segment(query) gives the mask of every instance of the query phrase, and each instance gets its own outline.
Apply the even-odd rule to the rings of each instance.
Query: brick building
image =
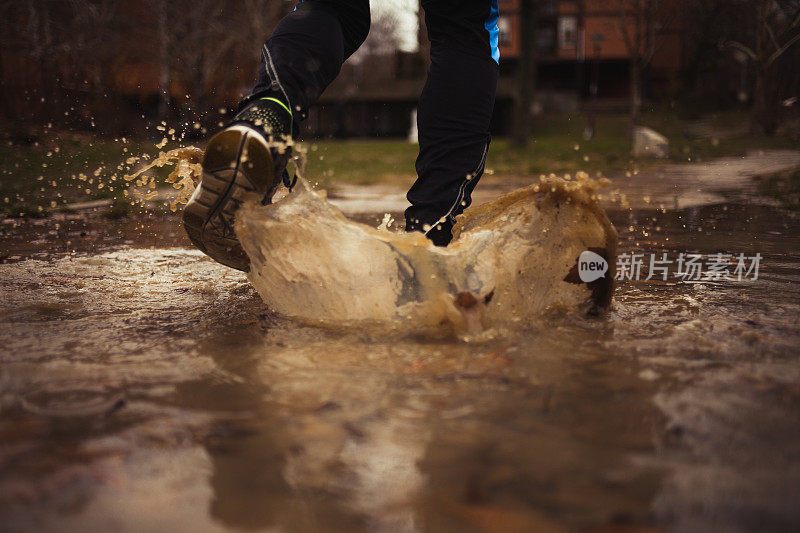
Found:
[[[113,131],[118,121],[127,124],[142,116],[155,118],[164,74],[157,6],[166,4],[155,1],[120,0],[114,13],[95,22],[95,27],[75,19],[71,4],[54,2],[34,4],[44,11],[36,20],[51,22],[38,33],[67,41],[44,43],[29,34],[29,10],[18,8],[2,21],[3,33],[0,66],[4,115],[11,118],[23,112],[32,115],[45,106],[71,107],[82,101],[90,111],[82,120],[88,125],[94,119],[109,121],[102,130]],[[622,34],[634,28],[630,6],[639,0],[538,0],[533,44],[536,63],[536,105],[543,110],[577,111],[584,104],[595,81],[602,107],[623,110],[630,93],[630,53]],[[410,128],[410,118],[425,80],[427,47],[422,16],[418,52],[361,57],[359,62],[349,62],[310,114],[303,131],[310,136],[404,136]],[[175,107],[199,106],[198,113],[232,105],[252,82],[258,49],[253,43],[262,41],[272,27],[292,6],[290,2],[267,3],[269,10],[252,14],[252,24],[245,25],[249,33],[221,59],[212,63],[204,80],[192,80],[193,69],[187,51],[202,59],[197,46],[177,50],[169,70],[168,92]],[[680,0],[664,0],[661,11],[653,14],[656,53],[645,75],[645,92],[652,96],[667,92],[684,63],[680,14],[674,11]],[[520,0],[500,0],[500,78],[493,128],[495,134],[506,134],[510,129],[515,78],[520,56]],[[190,37],[208,29],[202,20],[171,18],[166,31]],[[240,10],[236,0],[205,2],[207,9],[229,23]],[[85,46],[83,34],[88,31],[97,44]],[[212,38],[199,40],[200,47],[216,41]],[[193,96],[203,87],[203,103]],[[63,50],[53,59],[50,49]]]
[[[604,0],[539,0],[538,5],[535,42],[536,56],[540,71],[539,86],[544,89],[572,89],[583,95],[588,94],[589,72],[592,63],[599,62],[601,78],[599,85],[600,96],[609,97],[628,97],[628,69],[631,53],[623,34],[631,35],[635,30],[631,5],[636,1]],[[653,13],[655,53],[649,68],[656,81],[676,73],[682,66],[681,19],[678,2],[664,2],[659,11]],[[514,67],[520,53],[519,0],[500,0],[500,51],[506,73]],[[587,72],[579,72],[582,65]],[[571,77],[566,72],[576,73]]]
[[[622,32],[632,33],[635,26],[630,0],[538,0],[537,4],[535,45],[537,106],[545,110],[578,111],[589,97],[591,84],[596,83],[601,109],[625,111],[630,93],[630,53]],[[402,135],[408,128],[409,114],[414,107],[424,81],[424,61],[400,52],[392,57],[368,58],[365,65],[344,67],[342,74],[326,92],[309,122],[309,132],[319,135],[342,133],[353,135]],[[653,96],[665,94],[670,90],[683,64],[681,13],[677,11],[678,2],[666,1],[659,12],[653,13],[655,53],[645,74],[645,93]],[[510,126],[516,72],[520,55],[520,0],[499,0],[500,77],[493,129],[496,134],[508,133]],[[426,48],[424,31],[420,31],[420,49],[424,55]]]

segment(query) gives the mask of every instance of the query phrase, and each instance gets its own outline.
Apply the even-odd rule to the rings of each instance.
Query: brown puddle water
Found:
[[[674,531],[784,531],[800,529],[800,367],[797,362],[800,279],[800,222],[768,207],[750,204],[721,204],[675,211],[617,210],[609,213],[620,233],[620,251],[763,254],[757,282],[620,282],[611,314],[599,319],[547,316],[534,325],[481,343],[356,329],[319,329],[269,314],[243,274],[221,267],[187,245],[177,218],[159,214],[128,221],[64,220],[26,221],[1,237],[8,263],[0,266],[0,293],[4,301],[0,341],[0,520],[13,530],[106,531],[204,531],[227,530],[302,531],[588,531],[639,526]]]

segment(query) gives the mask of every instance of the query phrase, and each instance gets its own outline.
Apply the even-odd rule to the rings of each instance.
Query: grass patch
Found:
[[[115,198],[114,216],[124,216],[120,182],[110,181],[114,174],[120,176],[139,167],[142,161],[122,170],[117,167],[132,156],[157,155],[159,151],[152,142],[138,141],[124,143],[113,140],[69,134],[55,136],[37,145],[16,146],[0,145],[0,213],[12,216],[42,216],[68,202]],[[595,138],[584,141],[585,115],[556,115],[537,117],[529,146],[524,149],[514,147],[504,138],[494,138],[488,157],[486,168],[497,176],[534,176],[544,173],[574,173],[580,170],[610,174],[661,165],[663,160],[632,160],[627,115],[600,115],[597,120]],[[336,181],[364,185],[387,183],[406,188],[416,179],[414,167],[418,146],[401,140],[361,139],[308,141],[302,143],[307,152],[306,177],[325,188]],[[749,150],[782,148],[797,149],[796,142],[787,138],[746,135],[743,126],[749,117],[740,112],[721,113],[703,120],[703,134],[693,133],[689,123],[670,112],[655,112],[644,115],[643,123],[664,134],[670,141],[670,160],[674,162],[700,161],[719,157],[744,155]],[[169,173],[170,168],[153,169],[161,179]],[[71,178],[82,173],[86,176],[85,181]]]
[[[665,160],[633,159],[631,155],[631,143],[627,115],[601,115],[597,120],[595,137],[589,141],[582,138],[587,117],[559,115],[537,118],[528,148],[515,148],[506,138],[494,138],[485,167],[500,176],[538,175],[544,173],[574,173],[580,170],[610,174],[635,169],[643,170],[663,164]],[[408,186],[415,177],[414,164],[418,146],[400,140],[335,140],[309,141],[303,144],[308,149],[306,175],[324,187],[336,181],[365,185],[390,182]],[[713,116],[704,121],[709,132],[705,135],[691,134],[686,122],[673,113],[650,113],[643,116],[643,124],[665,135],[670,141],[670,162],[696,162],[722,157],[741,156],[752,150],[767,149],[797,149],[796,142],[789,138],[756,136],[735,132],[743,129],[739,126],[747,121],[747,116],[737,111]]]
[[[748,133],[749,115],[740,111],[729,111],[704,117],[705,131],[702,135],[692,131],[691,123],[683,120],[675,113],[646,113],[643,118],[643,125],[650,127],[667,137],[670,142],[670,160],[674,162],[695,162],[724,157],[739,157],[756,150],[797,149],[797,142],[789,137],[755,135]]]
[[[630,157],[630,143],[627,138],[627,124],[624,118],[611,117],[603,121],[598,134],[590,141],[584,141],[582,136],[585,123],[579,120],[561,116],[544,120],[538,124],[528,148],[513,147],[506,138],[493,138],[485,167],[497,175],[522,175],[554,172],[597,171],[619,170],[635,166]],[[415,178],[415,162],[418,146],[402,140],[322,140],[303,143],[307,153],[306,174],[311,180],[325,187],[333,182],[345,182],[362,185],[388,182],[409,185]]]
[[[630,155],[630,142],[627,135],[628,127],[624,117],[612,116],[599,117],[596,124],[594,137],[590,140],[585,140],[583,136],[586,123],[585,117],[556,116],[540,118],[536,123],[529,144],[526,148],[515,147],[506,139],[499,139],[492,145],[486,167],[501,175],[516,175],[575,172],[579,170],[610,172],[630,168],[635,164]]]
[[[306,151],[306,162],[305,175],[311,182],[326,186],[333,182],[345,182],[362,185],[368,185],[378,183],[389,183],[409,182],[415,175],[414,164],[419,146],[404,141],[380,139],[381,140],[329,140],[304,142],[303,146]]]
[[[127,203],[122,194],[122,176],[143,163],[135,163],[131,166],[124,164],[129,158],[146,154],[157,155],[159,150],[151,143],[142,141],[126,142],[70,134],[56,137],[42,143],[22,146],[0,146],[0,214],[11,216],[44,216],[67,203],[91,201],[101,199],[113,199],[115,205]],[[169,169],[154,169],[165,176]],[[84,179],[72,178],[83,174]],[[123,213],[119,207],[114,214]]]

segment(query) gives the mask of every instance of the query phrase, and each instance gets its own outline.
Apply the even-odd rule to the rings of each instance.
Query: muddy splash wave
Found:
[[[252,263],[248,277],[265,303],[280,313],[314,323],[337,324],[362,321],[420,327],[450,326],[461,332],[477,333],[496,326],[525,325],[551,310],[597,314],[610,306],[618,235],[597,202],[596,189],[606,184],[583,175],[572,181],[551,177],[469,211],[456,222],[454,242],[446,248],[436,248],[422,235],[391,232],[351,221],[301,178],[294,192],[274,204],[263,206],[255,201],[243,204],[234,228]],[[608,259],[610,274],[588,285],[576,277],[576,261],[581,252],[592,249]]]

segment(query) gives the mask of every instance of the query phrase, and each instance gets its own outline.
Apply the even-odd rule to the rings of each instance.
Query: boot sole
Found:
[[[238,125],[231,127],[215,135],[207,144],[202,163],[203,174],[199,183],[183,212],[184,227],[192,243],[217,262],[244,272],[249,271],[250,260],[236,237],[233,227],[235,214],[245,198],[254,194],[266,198],[274,183],[274,169],[272,156],[262,136],[247,127]]]

